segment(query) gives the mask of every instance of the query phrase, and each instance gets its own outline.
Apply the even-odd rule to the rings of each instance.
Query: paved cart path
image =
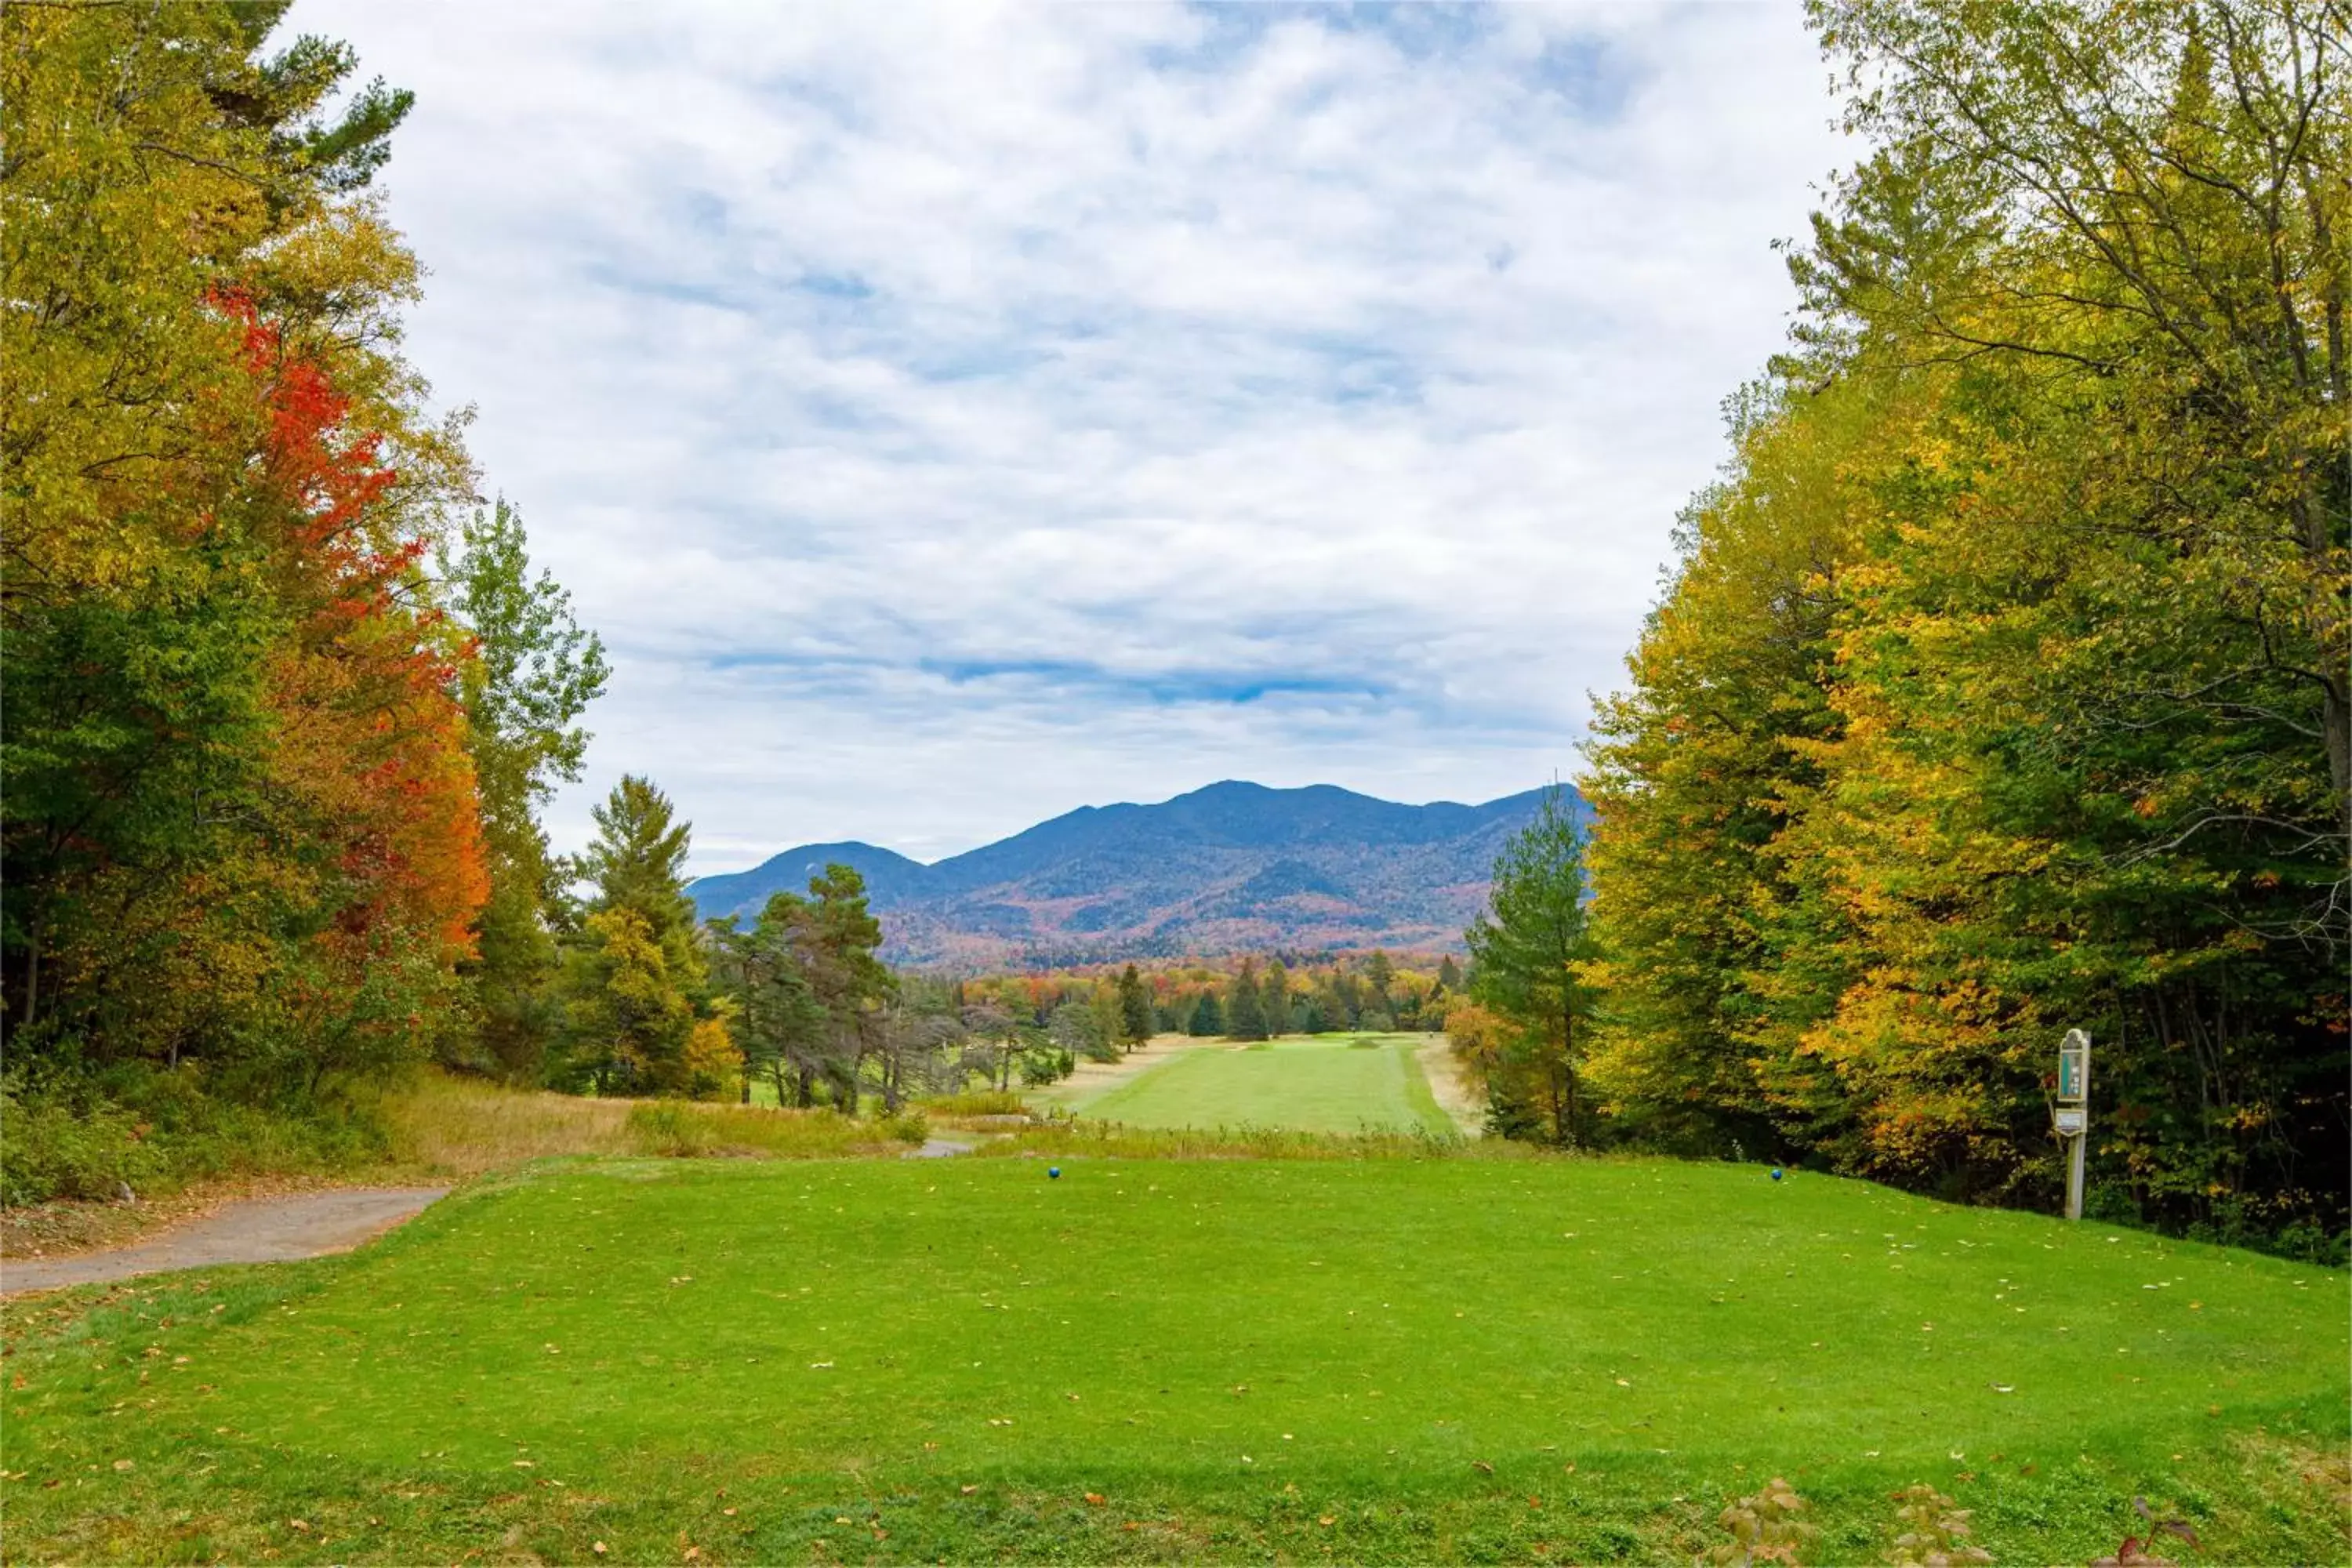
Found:
[[[128,1246],[56,1258],[0,1258],[0,1295],[114,1280],[149,1273],[226,1265],[297,1260],[350,1249],[415,1215],[450,1190],[445,1186],[386,1188],[346,1188],[239,1202],[160,1236]]]

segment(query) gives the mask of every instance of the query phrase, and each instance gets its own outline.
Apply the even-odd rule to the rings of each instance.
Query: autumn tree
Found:
[[[691,1088],[686,1048],[698,1022],[682,985],[669,969],[667,952],[644,914],[628,906],[614,906],[592,911],[583,921],[584,942],[573,952],[565,987],[567,1068],[575,1079],[601,1095],[677,1095]]]
[[[2090,1028],[2103,1053],[2094,1178],[2110,1206],[2219,1236],[2323,1232],[2343,1226],[2347,910],[2347,494],[2343,168],[2352,157],[2339,8],[2248,0],[2101,8],[1853,1],[1812,7],[1866,152],[1793,261],[1807,309],[1790,353],[1735,406],[1733,463],[1685,518],[1680,571],[1632,659],[1632,687],[1602,712],[1590,780],[1607,1008],[1594,1076],[1622,1122],[1695,1144],[1789,1147],[1851,1170],[1958,1195],[2048,1203],[2056,1167],[2044,1093],[2051,1046],[2065,1026]]]
[[[344,47],[311,37],[264,53],[284,5],[235,6],[9,6],[0,10],[0,278],[17,308],[0,314],[13,394],[1,406],[0,648],[10,700],[0,775],[0,983],[12,1061],[201,1063],[273,1095],[411,1059],[446,1029],[487,888],[478,787],[456,689],[470,650],[447,622],[423,564],[471,473],[453,434],[425,416],[419,378],[392,352],[418,268],[364,189],[408,100],[375,86],[335,102],[355,63]]]

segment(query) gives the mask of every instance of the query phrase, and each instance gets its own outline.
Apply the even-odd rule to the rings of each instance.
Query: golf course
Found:
[[[1254,1124],[1321,1132],[1415,1131],[1451,1136],[1456,1126],[1440,1107],[1415,1054],[1427,1036],[1351,1032],[1284,1037],[1241,1046],[1221,1043],[1181,1046],[1137,1072],[1094,1090],[1037,1096],[1038,1101],[1090,1117],[1146,1128],[1212,1128]]]
[[[1725,1504],[1785,1477],[1823,1532],[1808,1562],[1886,1561],[1897,1488],[1926,1481],[1973,1511],[1974,1540],[2003,1563],[2087,1562],[2148,1531],[2133,1500],[2197,1533],[2209,1561],[2327,1563],[2346,1552],[2347,1280],[2343,1273],[2131,1231],[1938,1204],[1861,1183],[1738,1164],[1531,1155],[1492,1145],[1417,1155],[1327,1139],[1314,1159],[1133,1159],[1046,1153],[1017,1138],[954,1160],[546,1160],[478,1180],[357,1254],[19,1300],[5,1309],[8,1561],[764,1562],[1171,1559],[1685,1561],[1718,1541]]]

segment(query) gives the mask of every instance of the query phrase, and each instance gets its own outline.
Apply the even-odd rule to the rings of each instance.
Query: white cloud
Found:
[[[446,397],[479,405],[474,449],[616,658],[585,787],[562,804],[558,839],[582,839],[586,800],[624,770],[653,773],[697,823],[698,869],[728,869],[800,839],[861,837],[925,856],[955,851],[1082,803],[1163,796],[1223,776],[1339,784],[1405,798],[1487,798],[1572,768],[1591,689],[1607,688],[1654,593],[1674,510],[1719,458],[1718,401],[1780,344],[1790,295],[1768,241],[1794,232],[1836,152],[1813,46],[1786,5],[1334,12],[1150,6],[472,5],[299,0],[289,26],[338,37],[419,100],[383,184],[432,274],[410,349]]]

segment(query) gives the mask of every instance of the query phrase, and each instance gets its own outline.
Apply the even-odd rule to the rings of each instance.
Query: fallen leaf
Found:
[[[1473,1467],[1483,1473],[1490,1475],[1494,1473],[1494,1467],[1488,1462],[1482,1460],[1472,1460]]]
[[[1092,1506],[1102,1506],[1107,1501],[1102,1493],[1087,1492],[1084,1494],[1085,1502]]]
[[[1327,1528],[1332,1527],[1336,1523],[1335,1516],[1325,1515],[1319,1518],[1318,1522],[1320,1526]]]
[[[960,1488],[961,1494],[969,1496],[977,1492],[981,1489],[975,1484],[971,1485],[964,1485]]]
[[[135,1468],[134,1461],[125,1458],[113,1461],[112,1468],[116,1472],[129,1472]]]
[[[692,1562],[699,1559],[700,1553],[698,1546],[688,1546],[683,1554],[683,1561]]]

